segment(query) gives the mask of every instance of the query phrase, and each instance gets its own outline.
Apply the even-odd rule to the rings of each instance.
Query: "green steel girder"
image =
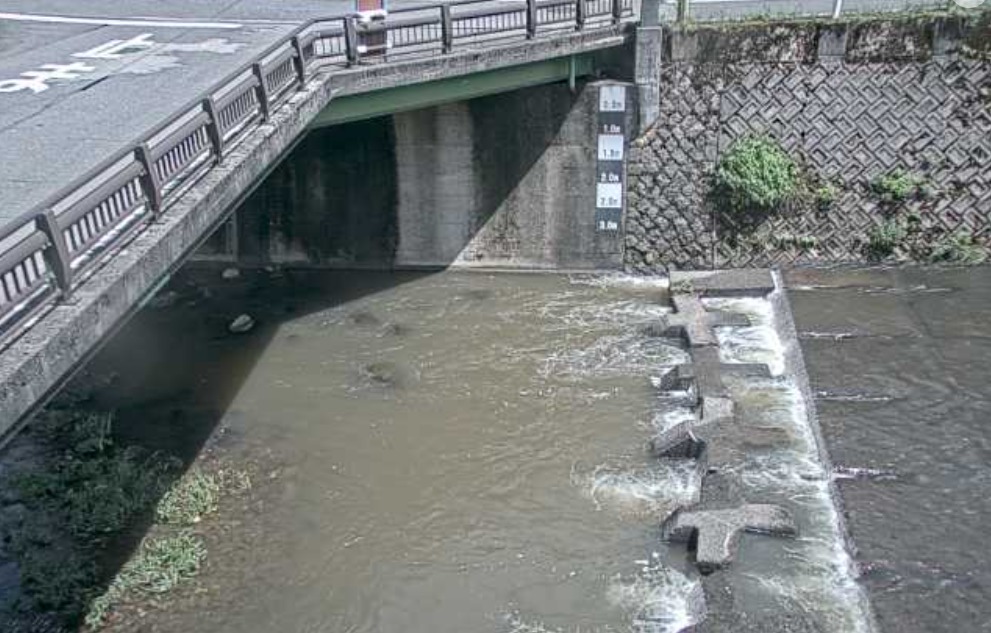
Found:
[[[474,98],[523,88],[566,80],[573,83],[576,78],[592,74],[595,70],[594,54],[579,54],[564,57],[469,74],[463,76],[382,89],[333,99],[314,119],[309,127],[317,128]]]

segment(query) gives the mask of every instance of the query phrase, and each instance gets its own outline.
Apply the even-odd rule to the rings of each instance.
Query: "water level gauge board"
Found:
[[[604,83],[599,85],[597,155],[596,204],[595,219],[597,231],[618,232],[621,225],[624,201],[624,189],[627,95],[627,86],[622,84],[612,84]]]

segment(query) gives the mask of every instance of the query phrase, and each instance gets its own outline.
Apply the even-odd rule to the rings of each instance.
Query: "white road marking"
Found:
[[[230,22],[205,22],[183,21],[141,20],[93,17],[89,18],[33,14],[11,13],[0,12],[0,20],[72,24],[83,24],[107,26],[130,26],[176,28],[223,29],[237,29],[242,28],[242,24]]]
[[[80,62],[75,62],[71,64],[44,64],[37,70],[22,72],[20,78],[0,81],[0,93],[18,92],[22,90],[30,90],[36,94],[46,91],[49,87],[46,82],[55,79],[64,80],[77,79],[80,74],[92,72],[97,69]]]
[[[152,33],[144,33],[129,40],[112,40],[87,51],[72,54],[72,57],[80,58],[99,59],[118,59],[122,56],[156,46],[155,42],[150,40]]]

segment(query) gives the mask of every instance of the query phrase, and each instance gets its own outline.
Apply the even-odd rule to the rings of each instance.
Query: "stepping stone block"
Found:
[[[720,360],[718,347],[696,347],[691,350],[692,362],[678,365],[670,369],[660,377],[659,388],[666,391],[675,390],[686,390],[694,386],[699,398],[710,397],[729,398],[730,394],[722,378],[723,374],[763,378],[770,378],[771,374],[767,365],[756,363],[724,363]]]
[[[718,347],[704,347],[702,348],[692,348],[691,353],[692,360],[690,369],[686,369],[680,373],[686,376],[690,375],[695,384],[696,392],[700,398],[711,397],[729,398],[730,394],[722,378],[724,364],[720,360]]]
[[[673,290],[681,288],[690,288],[692,292],[708,297],[745,296],[764,296],[774,291],[775,287],[774,279],[770,271],[765,269],[734,269],[736,270],[671,272],[670,277],[670,285]]]
[[[707,574],[730,564],[734,558],[743,532],[789,537],[797,536],[797,527],[790,513],[780,506],[768,504],[746,504],[734,508],[682,511],[677,512],[665,522],[662,529],[665,540],[672,542],[689,542],[696,537],[696,564],[702,573]]]
[[[651,451],[656,458],[674,458],[699,459],[705,451],[711,438],[719,436],[719,430],[725,424],[734,422],[734,403],[730,398],[704,397],[699,408],[699,419],[683,422],[661,433],[651,440]]]
[[[672,297],[672,301],[676,313],[666,317],[663,332],[664,337],[679,337],[686,341],[688,347],[718,346],[718,341],[713,328],[719,326],[743,326],[750,325],[749,319],[744,315],[722,312],[708,312],[702,304],[698,294],[679,294]]]

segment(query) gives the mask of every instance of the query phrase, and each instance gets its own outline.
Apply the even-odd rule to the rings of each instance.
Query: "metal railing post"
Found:
[[[354,15],[343,18],[347,61],[349,66],[357,64],[359,61],[358,38],[356,24]]]
[[[442,49],[443,54],[450,53],[453,47],[453,26],[451,8],[449,4],[442,4],[441,9]]]
[[[57,285],[62,294],[66,298],[71,294],[72,280],[72,271],[70,258],[64,234],[58,225],[57,218],[52,210],[48,209],[37,216],[36,222],[38,227],[49,239],[50,247],[44,250],[43,256],[47,265],[52,271]]]
[[[537,30],[537,0],[526,0],[526,36],[529,40],[535,37]]]
[[[163,195],[150,148],[147,143],[143,143],[135,148],[135,157],[142,166],[144,171],[140,178],[140,182],[150,209],[154,216],[159,216],[162,210]]]
[[[213,95],[203,100],[203,108],[209,118],[209,122],[207,126],[207,132],[215,155],[218,161],[222,160],[223,154],[223,134],[221,129],[221,125]]]
[[[252,65],[252,71],[257,81],[256,92],[262,120],[267,122],[270,117],[270,106],[267,87],[263,70],[260,62],[257,62]]]
[[[306,62],[302,45],[298,36],[293,36],[291,39],[291,44],[295,52],[294,63],[295,68],[299,82],[299,88],[300,90],[304,88],[307,80],[306,71]]]
[[[580,31],[584,29],[587,15],[587,7],[586,0],[576,0],[575,14],[576,18],[576,23],[575,25],[576,31]]]
[[[612,18],[613,24],[619,24],[622,18],[623,4],[623,0],[612,0]]]

